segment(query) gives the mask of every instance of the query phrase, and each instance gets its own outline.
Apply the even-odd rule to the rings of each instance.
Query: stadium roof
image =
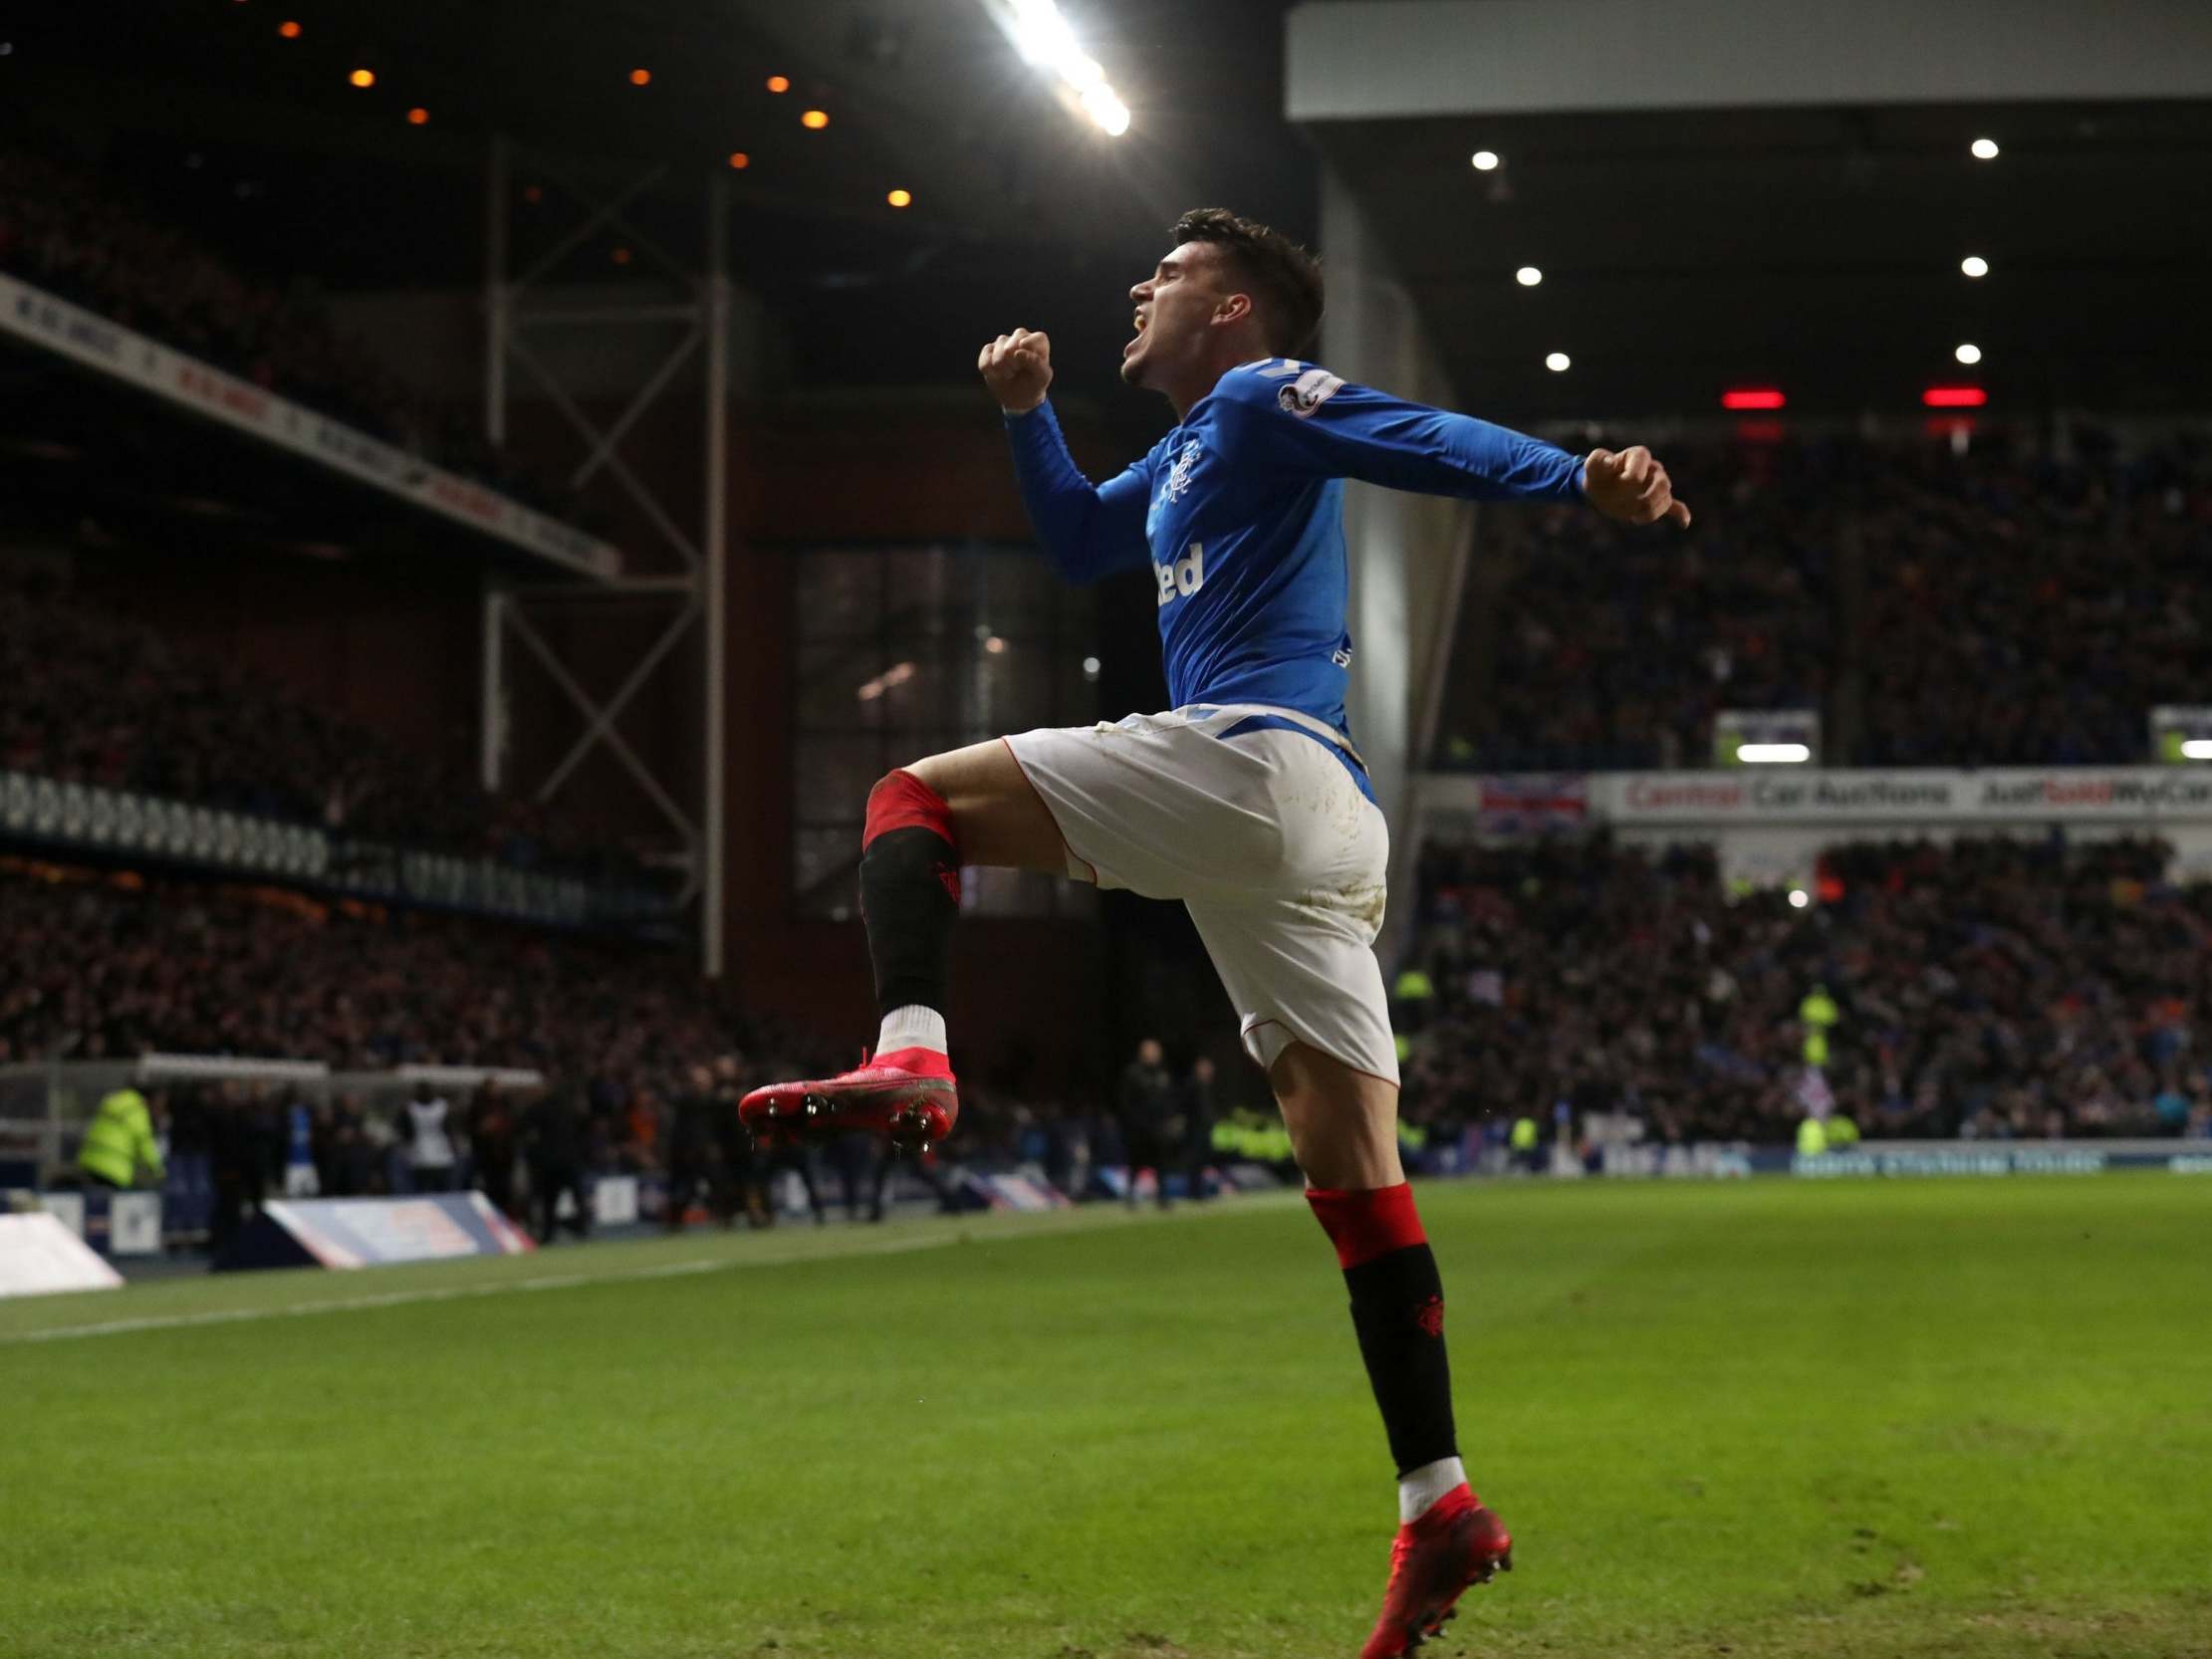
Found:
[[[1470,403],[1549,415],[1716,409],[1726,387],[1778,387],[1796,408],[1911,410],[1928,384],[1972,380],[1991,390],[1993,407],[2201,408],[2212,379],[2212,319],[2200,299],[2212,286],[2212,104],[2172,103],[1470,117],[1316,123],[1307,128],[1358,197]],[[1975,160],[1969,142],[1987,134],[2000,141],[1995,161]],[[1480,148],[1503,158],[1487,173],[1470,164]],[[1959,344],[1981,348],[1978,366],[1956,360]],[[1979,280],[1961,272],[1968,255],[1989,262]],[[1568,353],[1569,371],[1548,371],[1545,356]],[[1535,288],[1515,281],[1524,265],[1543,272]]]
[[[734,154],[735,273],[779,309],[795,386],[961,380],[978,339],[1019,323],[1053,329],[1067,386],[1107,393],[1126,319],[1119,299],[1182,207],[1217,202],[1318,235],[1319,153],[1356,192],[1443,351],[1463,401],[1511,419],[1716,408],[1727,386],[1779,386],[1795,410],[1910,409],[1927,384],[1975,378],[2005,407],[2201,405],[2212,364],[2212,103],[2022,105],[1285,121],[1282,0],[1069,0],[1066,10],[1135,112],[1129,134],[1113,140],[1069,118],[973,0],[684,5],[654,0],[162,0],[119,32],[100,9],[51,4],[12,24],[0,101],[103,114],[114,155],[274,269],[298,269],[332,287],[467,284],[480,279],[484,137],[494,129],[614,176],[647,162],[694,179]],[[673,190],[643,214],[679,254],[698,243],[691,205]],[[608,279],[610,247],[595,241],[562,276]],[[1999,161],[1976,163],[1965,145],[1986,130],[2003,141]],[[1468,165],[1478,147],[1506,158],[1490,173]],[[1983,348],[1976,370],[1952,359],[1961,343]],[[1968,254],[1991,261],[1986,279],[1960,274]]]
[[[667,164],[669,186],[638,206],[646,228],[684,258],[698,254],[695,180],[724,168],[735,208],[734,273],[784,309],[802,383],[885,383],[965,376],[978,339],[1025,321],[1072,331],[1070,361],[1097,361],[1096,387],[1108,386],[1127,324],[1121,300],[1184,207],[1220,201],[1313,235],[1313,157],[1280,114],[1281,0],[1106,0],[1070,11],[1136,111],[1131,131],[1113,139],[1069,117],[976,0],[819,6],[739,0],[709,8],[648,0],[162,0],[122,32],[96,12],[54,5],[8,28],[17,50],[0,64],[0,104],[14,94],[82,131],[88,107],[113,128],[108,156],[275,270],[301,269],[327,287],[459,286],[482,280],[484,139],[496,130],[609,186],[646,165]],[[608,280],[611,240],[599,239],[555,278]],[[822,130],[801,124],[808,108],[829,114]],[[376,77],[366,90],[348,84],[358,67]],[[888,205],[892,188],[913,193],[908,209]]]

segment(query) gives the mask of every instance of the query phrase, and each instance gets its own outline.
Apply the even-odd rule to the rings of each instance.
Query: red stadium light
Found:
[[[1976,386],[1930,386],[1923,391],[1923,405],[1932,408],[1977,408],[1987,405],[1988,397],[1986,389]]]
[[[1725,410],[1777,410],[1786,406],[1786,398],[1782,391],[1775,388],[1748,387],[1724,390],[1721,402]]]

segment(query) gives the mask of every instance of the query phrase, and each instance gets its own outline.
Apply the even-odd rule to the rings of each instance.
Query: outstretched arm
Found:
[[[1145,515],[1149,496],[1149,474],[1135,465],[1097,487],[1076,467],[1046,395],[1051,379],[1048,338],[1023,329],[983,347],[977,366],[1004,411],[1019,484],[1027,512],[1056,569],[1070,582],[1087,583],[1146,563]]]
[[[1482,420],[1398,398],[1350,382],[1309,363],[1279,359],[1238,368],[1224,377],[1220,390],[1248,412],[1247,430],[1290,466],[1320,475],[1347,477],[1401,490],[1478,499],[1585,499],[1611,518],[1642,525],[1663,517],[1686,527],[1690,510],[1674,500],[1664,469],[1641,447],[1619,453],[1598,450],[1586,460],[1536,438]]]

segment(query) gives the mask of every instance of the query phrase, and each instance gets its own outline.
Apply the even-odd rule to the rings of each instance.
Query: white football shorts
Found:
[[[1340,754],[1346,746],[1327,724],[1297,711],[1261,705],[1196,705],[1090,727],[1033,730],[1004,740],[1060,829],[1072,877],[1186,905],[1238,1015],[1244,1048],[1265,1069],[1294,1039],[1395,1085],[1398,1072],[1382,975],[1373,950],[1385,907],[1388,834],[1382,812],[1362,793]]]

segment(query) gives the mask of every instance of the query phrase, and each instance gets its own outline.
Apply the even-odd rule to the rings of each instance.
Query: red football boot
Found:
[[[919,1152],[950,1134],[959,1111],[955,1083],[946,1055],[919,1047],[879,1054],[856,1069],[825,1079],[768,1085],[751,1091],[738,1103],[741,1120],[758,1140],[797,1139],[859,1131],[883,1134],[902,1149]]]
[[[1498,1569],[1512,1569],[1512,1538],[1501,1523],[1464,1484],[1437,1501],[1420,1519],[1399,1528],[1392,1549],[1390,1573],[1381,1614],[1361,1653],[1361,1659],[1397,1659],[1436,1635],[1454,1614],[1458,1599],[1470,1585],[1488,1582]]]

